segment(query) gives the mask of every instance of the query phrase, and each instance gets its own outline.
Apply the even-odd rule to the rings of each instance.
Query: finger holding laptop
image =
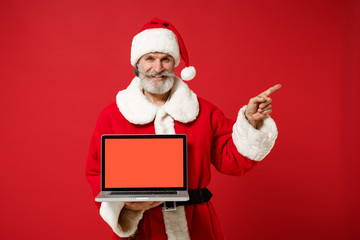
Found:
[[[130,210],[148,210],[152,208],[156,207],[165,202],[157,201],[151,201],[149,202],[125,202],[125,208],[129,209]]]

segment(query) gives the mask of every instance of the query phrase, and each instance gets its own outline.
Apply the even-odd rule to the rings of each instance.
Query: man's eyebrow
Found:
[[[143,56],[144,58],[151,57],[155,58],[154,54],[150,53],[146,54]],[[161,59],[168,58],[173,58],[171,55],[167,54],[165,56],[161,57]]]
[[[166,56],[162,57],[162,59],[168,58],[169,59],[174,59],[171,55],[167,54]]]

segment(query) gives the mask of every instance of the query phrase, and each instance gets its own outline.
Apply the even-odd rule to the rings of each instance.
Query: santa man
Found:
[[[195,78],[195,68],[189,66],[189,58],[182,38],[173,26],[168,22],[157,19],[151,19],[133,39],[131,49],[131,61],[136,76],[125,90],[119,91],[116,97],[116,101],[105,108],[100,115],[92,139],[86,167],[86,175],[95,196],[100,192],[100,139],[102,134],[186,134],[188,142],[188,185],[190,192],[190,201],[177,204],[175,211],[165,211],[162,202],[108,202],[96,203],[102,217],[113,230],[113,239],[144,239],[148,240],[177,239],[223,239],[221,228],[213,206],[210,199],[211,194],[207,187],[210,181],[210,167],[211,163],[220,173],[241,176],[269,153],[273,146],[278,135],[275,123],[269,115],[272,111],[270,94],[279,89],[281,85],[277,85],[250,99],[248,104],[240,109],[236,122],[226,118],[218,108],[209,102],[197,96],[183,81]],[[184,60],[186,68],[181,71],[181,79],[174,74],[175,67],[179,65],[180,57]],[[200,199],[195,196],[205,196]]]

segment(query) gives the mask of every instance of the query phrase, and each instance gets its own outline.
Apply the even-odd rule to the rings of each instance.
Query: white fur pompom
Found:
[[[186,81],[191,80],[195,77],[196,73],[196,71],[194,67],[192,66],[188,66],[190,67],[185,67],[181,72],[181,78]]]

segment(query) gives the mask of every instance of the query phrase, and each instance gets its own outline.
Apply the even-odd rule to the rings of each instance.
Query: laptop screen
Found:
[[[106,191],[137,190],[147,190],[151,189],[158,190],[163,189],[186,190],[186,135],[102,135],[102,189]]]

